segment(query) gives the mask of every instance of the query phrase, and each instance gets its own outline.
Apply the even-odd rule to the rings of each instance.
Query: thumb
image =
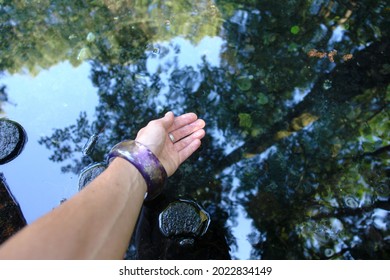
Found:
[[[162,121],[163,126],[166,130],[167,129],[173,125],[174,119],[174,115],[172,111],[170,111],[165,114],[165,116],[161,119]]]

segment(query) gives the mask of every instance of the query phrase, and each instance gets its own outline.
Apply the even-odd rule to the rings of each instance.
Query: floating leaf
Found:
[[[300,29],[300,27],[296,25],[294,26],[292,26],[290,30],[291,33],[295,35],[299,33]]]
[[[303,114],[298,117],[297,117],[292,120],[291,127],[294,131],[297,131],[309,125],[319,119],[318,118],[318,117],[309,113],[303,113]]]
[[[288,50],[290,52],[296,52],[298,49],[298,45],[295,43],[291,43],[290,45],[289,43]]]
[[[251,114],[243,113],[239,113],[239,123],[240,127],[246,128],[250,128],[252,125],[252,119],[250,115]]]
[[[268,103],[269,102],[269,98],[263,93],[259,93],[258,96],[258,100],[257,102],[262,105],[264,105]]]
[[[251,77],[243,76],[242,76],[237,79],[237,86],[238,86],[240,90],[245,91],[249,90],[252,86],[252,84]]]
[[[277,132],[275,136],[275,139],[278,140],[282,139],[286,137],[287,137],[292,134],[292,132],[284,130]]]

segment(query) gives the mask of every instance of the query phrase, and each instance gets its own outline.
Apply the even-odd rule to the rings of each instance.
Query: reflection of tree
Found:
[[[78,158],[90,133],[103,132],[91,157],[93,161],[102,161],[109,147],[126,138],[134,138],[136,131],[149,120],[159,116],[168,109],[175,108],[176,112],[195,111],[207,121],[209,132],[200,151],[184,164],[170,181],[167,192],[196,198],[211,209],[215,205],[223,211],[215,211],[215,217],[224,223],[228,216],[234,219],[236,214],[235,202],[228,199],[234,180],[240,185],[234,192],[252,219],[257,232],[250,236],[253,247],[252,258],[389,258],[389,231],[388,216],[379,210],[389,210],[389,119],[388,112],[389,48],[385,17],[386,11],[384,1],[296,1],[263,3],[245,1],[238,6],[230,1],[218,1],[215,6],[207,2],[208,12],[225,18],[221,26],[214,25],[199,35],[213,35],[221,28],[221,35],[226,41],[221,54],[221,67],[212,67],[205,59],[197,69],[187,66],[182,68],[176,59],[159,67],[156,73],[149,73],[146,68],[147,57],[163,57],[172,52],[181,52],[180,47],[162,48],[155,52],[144,47],[158,39],[169,39],[168,30],[175,30],[174,21],[185,22],[188,17],[175,6],[161,5],[161,19],[170,18],[169,27],[156,31],[155,22],[145,19],[133,24],[108,25],[96,40],[89,50],[98,54],[92,61],[92,82],[98,89],[100,103],[96,109],[97,119],[92,125],[82,113],[76,125],[56,130],[51,137],[42,138],[41,143],[53,150],[52,160],[67,162],[63,170],[77,173],[90,162],[90,158]],[[306,53],[313,48],[328,52],[336,48],[339,54],[353,53],[353,59],[346,62],[336,55],[333,63],[328,59],[309,58]],[[109,1],[96,1],[107,6],[106,12],[124,16],[125,10]],[[341,40],[330,41],[334,30],[342,27],[346,30]],[[102,33],[111,33],[118,47],[114,48],[103,39]],[[190,34],[192,29],[183,23],[182,31],[173,34]],[[227,143],[234,147],[228,154],[225,148]],[[147,11],[145,6],[138,11]],[[89,33],[84,29],[79,32]]]
[[[153,44],[157,40],[167,40],[176,36],[185,36],[197,43],[204,35],[215,35],[218,31],[220,17],[216,9],[209,0],[191,2],[181,1],[174,2],[157,0],[139,1],[113,1],[107,0],[85,1],[45,1],[3,0],[0,6],[0,49],[1,53],[0,70],[6,70],[12,73],[27,69],[30,73],[34,74],[61,61],[68,60],[75,66],[80,64],[85,60],[94,58],[101,61],[108,58],[110,63],[131,63],[135,52],[142,53],[149,47],[143,40],[147,39],[148,44]],[[147,37],[141,38],[147,33]]]

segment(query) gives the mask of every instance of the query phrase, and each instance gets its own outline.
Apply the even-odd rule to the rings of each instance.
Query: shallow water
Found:
[[[200,149],[170,179],[163,196],[196,200],[210,215],[212,232],[225,240],[232,259],[389,259],[390,246],[389,135],[389,8],[386,1],[238,1],[173,1],[94,1],[82,4],[46,0],[40,1],[2,1],[0,5],[0,107],[2,116],[19,122],[28,133],[28,142],[23,152],[14,160],[0,167],[28,222],[33,221],[78,191],[80,172],[92,163],[102,162],[110,148],[119,141],[134,137],[137,131],[149,121],[171,110],[177,114],[194,111],[207,122],[207,135]],[[135,258],[134,247],[130,247],[128,258]],[[89,153],[83,155],[86,145]]]

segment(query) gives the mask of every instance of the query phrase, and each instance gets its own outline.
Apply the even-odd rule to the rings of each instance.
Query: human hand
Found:
[[[204,127],[206,123],[201,119],[200,119],[193,113],[188,113],[175,117],[172,112],[167,112],[163,118],[157,119],[149,122],[147,126],[143,128],[139,131],[135,140],[148,147],[158,158],[166,170],[168,176],[171,176],[183,162],[199,148],[201,144],[201,140],[205,135]],[[173,142],[169,136],[170,133],[173,137],[174,141]]]

